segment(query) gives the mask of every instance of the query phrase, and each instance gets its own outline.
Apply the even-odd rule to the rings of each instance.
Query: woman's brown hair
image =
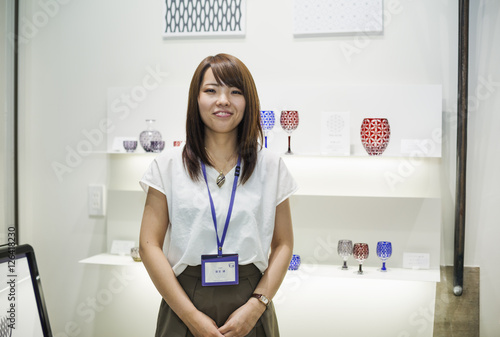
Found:
[[[237,128],[237,149],[241,157],[242,164],[241,179],[242,185],[249,179],[255,168],[257,161],[257,152],[261,149],[262,139],[262,131],[260,121],[260,104],[254,80],[248,68],[236,57],[226,54],[218,54],[204,59],[199,65],[194,74],[190,85],[188,102],[186,126],[186,143],[182,154],[184,164],[192,180],[200,180],[201,170],[200,161],[213,166],[204,144],[205,132],[205,127],[201,118],[198,103],[198,98],[202,81],[207,69],[210,67],[218,84],[237,88],[242,91],[246,102],[244,116]]]

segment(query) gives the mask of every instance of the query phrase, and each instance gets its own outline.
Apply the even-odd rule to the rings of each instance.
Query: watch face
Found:
[[[261,295],[260,299],[264,304],[268,305],[269,301],[269,299],[263,295]]]

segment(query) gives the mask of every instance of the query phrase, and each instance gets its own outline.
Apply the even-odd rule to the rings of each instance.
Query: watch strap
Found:
[[[265,295],[261,294],[253,293],[252,296],[253,297],[257,298],[259,301],[267,307],[269,306],[270,302],[270,301]]]

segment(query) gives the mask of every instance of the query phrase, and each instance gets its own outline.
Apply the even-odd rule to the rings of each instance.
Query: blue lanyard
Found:
[[[213,201],[208,184],[205,163],[201,162],[202,171],[206,184],[211,208],[212,216],[214,224],[218,247],[218,256],[222,256],[222,247],[224,243],[226,235],[232,212],[237,184],[240,172],[240,168],[241,156],[239,156],[235,170],[235,173],[230,202],[228,212],[226,219],[225,226],[223,232],[222,239],[220,240],[218,235],[216,213]]]

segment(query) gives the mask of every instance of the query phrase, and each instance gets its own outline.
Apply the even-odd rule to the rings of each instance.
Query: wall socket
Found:
[[[89,184],[88,187],[88,206],[89,216],[105,216],[105,186],[98,184]]]

